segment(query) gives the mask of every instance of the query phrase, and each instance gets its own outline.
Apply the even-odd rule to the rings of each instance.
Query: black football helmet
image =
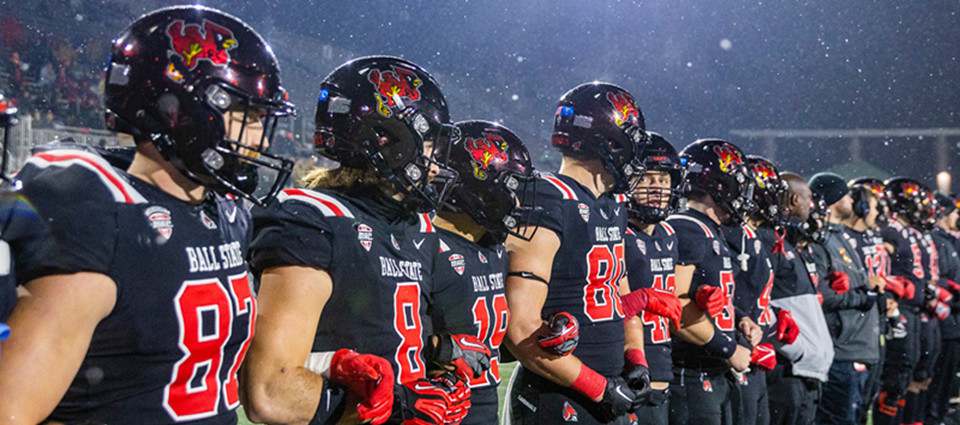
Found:
[[[917,227],[921,227],[928,213],[926,203],[930,203],[926,192],[931,192],[926,187],[919,182],[913,179],[905,177],[893,177],[884,182],[886,199],[892,216],[905,219],[912,225]]]
[[[763,157],[749,154],[746,158],[746,163],[753,175],[755,183],[755,187],[753,195],[754,212],[759,218],[773,226],[778,226],[782,224],[784,219],[782,215],[784,202],[789,189],[787,183],[782,179],[776,166],[773,162]]]
[[[439,211],[463,212],[487,230],[494,242],[499,243],[504,241],[508,234],[524,237],[514,231],[524,215],[531,214],[535,207],[529,202],[521,202],[525,185],[532,180],[533,167],[530,155],[523,143],[512,131],[497,123],[480,120],[470,120],[456,123],[461,138],[436,146],[436,157],[455,171],[458,179],[450,188]],[[442,184],[443,176],[434,180]]]
[[[113,41],[111,57],[106,72],[105,99],[107,128],[130,134],[139,142],[152,142],[164,157],[189,178],[218,192],[230,192],[259,204],[269,200],[282,188],[292,169],[292,161],[267,153],[278,120],[294,114],[295,110],[281,84],[278,63],[269,45],[251,28],[239,19],[217,10],[201,6],[175,6],[154,11],[138,18]],[[239,134],[234,141],[226,131],[225,112],[243,113]],[[244,134],[255,121],[263,126],[262,136],[256,145],[242,144]],[[257,196],[257,188],[272,175],[273,180],[264,196]]]
[[[727,211],[734,222],[739,224],[753,209],[753,191],[755,183],[750,170],[744,161],[744,155],[738,147],[729,142],[719,139],[700,139],[685,147],[680,153],[681,160],[686,162],[685,188],[689,193],[698,192],[709,195],[720,207]]]
[[[637,153],[648,140],[643,115],[633,96],[625,89],[609,83],[594,82],[582,84],[568,91],[560,98],[555,114],[554,129],[552,137],[552,144],[566,155],[596,159],[600,159],[606,170],[614,179],[613,191],[619,193],[630,193],[629,186],[635,176],[639,176],[643,172]]]
[[[646,224],[653,224],[661,221],[677,210],[682,196],[681,186],[684,176],[684,169],[676,149],[663,137],[659,134],[654,132],[648,132],[649,139],[639,154],[639,161],[646,173],[653,170],[670,174],[670,189],[660,188],[642,187],[639,182],[632,185],[633,189],[627,207],[631,219]],[[634,179],[641,180],[643,176],[635,176]]]
[[[435,155],[425,155],[424,144],[431,141],[436,148],[459,138],[456,127],[451,124],[447,104],[438,84],[430,74],[419,66],[403,59],[389,56],[370,56],[356,59],[341,65],[326,77],[321,84],[316,114],[315,147],[319,153],[346,166],[373,169],[382,177],[391,182],[399,192],[405,194],[405,204],[418,211],[428,211],[436,208],[444,195],[444,190],[435,190],[437,186],[429,184],[430,174],[439,169],[441,175],[451,172],[449,168],[433,159]],[[454,182],[454,178],[445,178],[444,182]]]
[[[890,211],[886,195],[884,182],[879,179],[867,177],[862,177],[851,180],[847,185],[851,190],[851,194],[856,194],[858,190],[861,193],[871,193],[877,200],[877,207],[878,213],[876,221],[878,226],[883,226],[887,222]],[[860,195],[854,195],[854,208],[856,214],[858,209],[869,208],[862,205],[858,206],[858,202],[866,202]]]

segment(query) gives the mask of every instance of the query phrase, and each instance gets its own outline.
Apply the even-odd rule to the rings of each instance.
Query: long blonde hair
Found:
[[[386,195],[391,196],[396,192],[393,185],[384,179],[375,171],[371,168],[361,168],[341,166],[336,168],[316,167],[307,173],[300,181],[300,186],[310,189],[326,189],[338,191],[345,191],[365,186],[378,188]]]

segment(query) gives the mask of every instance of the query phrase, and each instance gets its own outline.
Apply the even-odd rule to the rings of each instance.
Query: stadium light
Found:
[[[952,177],[950,173],[946,171],[940,171],[936,176],[936,182],[938,191],[945,194],[951,194],[951,187]]]

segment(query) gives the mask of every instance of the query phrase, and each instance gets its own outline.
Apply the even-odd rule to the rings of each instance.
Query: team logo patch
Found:
[[[738,166],[744,163],[740,151],[732,145],[728,144],[715,145],[713,149],[717,156],[720,170],[724,173],[730,173]]]
[[[390,236],[391,243],[393,247],[397,250],[400,250],[400,245],[392,233]]]
[[[562,417],[565,422],[578,422],[577,412],[569,402],[564,401],[562,412]]]
[[[589,222],[590,210],[589,206],[584,203],[579,203],[578,206],[578,210],[580,215],[584,222]]]
[[[481,263],[486,264],[488,263],[488,259],[487,258],[483,253],[478,251],[478,258]]]
[[[755,240],[754,243],[755,254],[759,255],[761,251],[761,244],[760,240]]]
[[[201,221],[206,228],[212,230],[217,229],[217,227],[216,223],[213,219],[209,217],[205,211],[201,210],[200,215]]]
[[[480,180],[485,180],[489,177],[487,171],[492,163],[502,163],[508,161],[508,156],[507,151],[508,147],[507,143],[500,134],[493,132],[484,132],[482,138],[467,138],[464,147],[470,156],[473,170],[474,177]]]
[[[173,231],[173,226],[171,214],[168,209],[158,206],[149,206],[144,212],[145,215],[150,225],[158,234],[163,241],[170,239]]]
[[[369,252],[372,246],[373,236],[373,229],[369,226],[360,222],[356,227],[358,235],[358,240],[364,249]]]
[[[633,413],[628,413],[627,418],[629,424],[632,425],[636,425],[639,423],[639,419],[637,414]]]
[[[639,111],[632,96],[628,93],[622,91],[614,92],[612,91],[607,93],[606,98],[613,107],[614,111],[613,117],[617,126],[621,126],[628,121],[636,122],[639,118]]]
[[[228,65],[231,59],[230,51],[239,46],[238,42],[231,30],[208,20],[204,19],[201,24],[187,24],[182,20],[176,20],[169,24],[166,30],[166,34],[170,42],[171,55],[178,58],[187,71],[194,71],[201,61],[206,61],[214,66],[221,67]]]
[[[646,243],[643,240],[637,239],[636,242],[638,248],[642,255],[646,255],[647,253]]]
[[[404,109],[403,98],[414,102],[421,100],[421,94],[419,88],[424,83],[413,70],[401,67],[392,67],[388,69],[371,69],[366,77],[376,90],[374,94],[377,104],[377,110],[384,117],[392,116],[392,108]]]
[[[739,385],[744,386],[748,386],[749,382],[747,377],[745,374],[741,374],[737,373],[736,376]]]
[[[451,265],[454,270],[458,275],[463,275],[465,268],[465,260],[463,256],[459,254],[456,253],[449,255],[448,259]]]
[[[704,392],[708,392],[712,393],[713,389],[711,381],[708,379],[704,379],[702,382],[702,388]]]

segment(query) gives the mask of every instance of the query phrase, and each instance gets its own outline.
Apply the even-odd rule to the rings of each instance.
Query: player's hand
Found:
[[[447,365],[452,365],[457,375],[466,381],[480,376],[490,368],[490,362],[491,352],[487,346],[475,336],[467,334],[453,334],[451,335],[438,335],[438,342],[435,348],[428,353],[428,357],[435,365],[445,369]]]
[[[949,306],[943,302],[937,301],[931,309],[931,313],[936,316],[938,320],[942,321],[947,319],[950,316],[951,310]]]
[[[749,368],[751,357],[751,350],[748,349],[738,344],[734,353],[727,361],[734,370],[738,372],[743,372]]]
[[[885,292],[885,287],[886,281],[882,278],[876,275],[869,275],[868,278],[868,289],[875,290],[879,292]]]
[[[334,353],[330,363],[329,376],[331,382],[344,386],[359,399],[357,410],[358,416],[361,422],[368,422],[377,425],[384,423],[389,419],[394,401],[394,374],[390,363],[384,358],[368,354],[360,354],[350,349],[340,349]]]
[[[675,327],[679,328],[682,309],[680,301],[675,294],[659,291],[652,288],[644,288],[639,290],[646,293],[647,297],[647,302],[644,311],[663,317],[673,322]]]
[[[762,343],[756,346],[755,346],[751,353],[750,364],[755,365],[764,370],[769,371],[774,369],[777,364],[776,354],[773,347],[770,343]]]
[[[800,328],[792,316],[792,314],[789,310],[781,309],[777,315],[777,336],[778,340],[786,344],[791,344],[795,342],[800,333]]]
[[[549,321],[542,326],[537,337],[538,345],[544,350],[559,356],[565,356],[571,353],[576,349],[579,339],[579,326],[578,322],[574,316],[566,312],[557,312],[550,317]]]
[[[844,272],[835,271],[828,274],[827,277],[829,284],[830,288],[834,290],[838,295],[842,295],[846,293],[850,288],[850,284],[848,275]]]
[[[645,395],[651,390],[650,383],[650,374],[648,364],[645,357],[645,353],[640,349],[628,349],[625,353],[625,363],[623,377],[627,384],[636,394],[634,407],[643,400]]]
[[[629,412],[637,398],[637,394],[632,390],[623,378],[619,377],[608,378],[605,390],[601,400],[598,403],[598,418],[603,423],[609,422]]]
[[[445,390],[447,407],[444,422],[446,424],[460,424],[464,418],[468,415],[471,404],[470,398],[471,394],[471,390],[468,383],[451,372],[446,372],[429,380],[435,385]]]
[[[887,283],[886,286],[886,290],[892,293],[901,299],[912,299],[915,294],[915,285],[908,279],[902,276],[886,276]]]
[[[727,299],[720,287],[705,285],[700,285],[695,294],[695,303],[699,308],[712,318],[718,317],[727,304]]]
[[[878,398],[878,410],[882,415],[893,417],[897,416],[897,410],[905,406],[905,400],[892,395],[886,391],[880,391]]]
[[[748,317],[742,317],[738,325],[738,329],[742,335],[746,337],[751,345],[756,345],[760,343],[763,337],[763,329],[750,318]]]
[[[395,399],[391,417],[391,422],[395,423],[399,422],[405,425],[441,425],[445,423],[448,407],[448,394],[447,389],[438,386],[426,379],[419,379],[408,383],[394,386],[394,395]]]
[[[942,287],[937,286],[936,291],[936,295],[938,300],[943,303],[949,303],[953,298],[953,294],[948,290]]]

